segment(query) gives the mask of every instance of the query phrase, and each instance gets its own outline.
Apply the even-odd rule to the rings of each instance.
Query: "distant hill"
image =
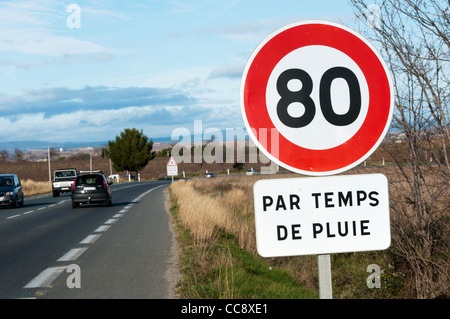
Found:
[[[57,149],[62,148],[65,150],[67,150],[90,147],[94,148],[106,146],[108,143],[108,141],[98,141],[61,142],[53,142],[37,140],[28,140],[8,142],[0,140],[0,150],[6,149],[11,155],[17,147],[23,152],[44,151],[49,147]],[[162,137],[160,138],[149,138],[154,142],[172,142],[170,137]]]
[[[108,141],[82,141],[60,142],[53,142],[38,140],[7,141],[0,138],[0,150],[6,149],[11,155],[14,152],[15,148],[19,148],[23,153],[38,151],[45,151],[49,147],[57,149],[64,148],[62,149],[67,150],[90,147],[94,148],[106,146],[108,143]],[[172,140],[171,137],[150,137],[149,140],[151,140],[155,143],[168,144],[175,144],[183,138],[179,136],[179,140]],[[226,140],[228,136],[225,130],[221,130],[222,139]],[[199,136],[191,135],[191,142],[193,143]],[[246,142],[249,138],[246,134],[245,138]],[[208,142],[208,140],[203,139],[204,142]],[[234,138],[234,135],[229,137]]]

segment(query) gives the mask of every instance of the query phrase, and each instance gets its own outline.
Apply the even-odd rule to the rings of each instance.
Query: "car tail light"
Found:
[[[107,184],[105,180],[105,178],[102,178],[103,183],[103,187],[106,191],[107,188]]]
[[[75,186],[77,181],[77,179],[76,177],[72,185],[72,190],[75,190]]]

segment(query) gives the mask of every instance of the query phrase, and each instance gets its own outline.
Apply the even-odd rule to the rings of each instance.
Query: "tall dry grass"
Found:
[[[254,252],[256,251],[256,246],[254,233],[253,202],[251,198],[252,194],[249,193],[250,185],[244,185],[240,179],[231,177],[227,179],[225,184],[221,178],[204,180],[200,179],[187,181],[183,180],[178,181],[171,185],[171,194],[179,206],[179,217],[183,227],[189,229],[196,242],[199,243],[213,239],[217,228],[223,229],[226,232],[233,235],[237,238],[241,248]]]
[[[407,219],[396,210],[400,206],[411,205],[408,190],[394,168],[370,168],[362,170],[352,170],[349,174],[372,173],[383,173],[388,177],[390,184],[392,235],[393,241],[388,251],[353,254],[333,254],[333,267],[339,267],[333,280],[339,288],[336,297],[347,298],[418,298],[419,294],[413,290],[421,289],[414,269],[403,257],[406,253],[418,258],[418,254],[411,245],[404,244],[399,235],[411,231],[412,210]],[[281,178],[300,177],[294,173],[281,176],[250,176],[204,179],[181,180],[174,183],[170,187],[172,198],[177,204],[180,220],[185,228],[189,229],[196,242],[207,250],[209,242],[213,242],[219,229],[236,237],[241,247],[256,255],[256,246],[253,201],[253,186],[256,180],[262,178]],[[439,229],[439,241],[434,244],[436,252],[431,259],[426,260],[427,267],[436,268],[433,288],[436,294],[446,295],[445,290],[448,285],[448,234],[445,230],[448,226],[445,221],[449,218],[449,209],[443,209],[443,216],[437,216],[435,227]],[[317,265],[315,256],[299,256],[272,259],[272,264],[286,269],[302,284],[313,290],[317,285]],[[379,263],[383,270],[383,284],[386,290],[378,292],[373,289],[369,293],[365,287],[366,267],[372,263]],[[448,207],[448,191],[442,194],[442,203],[434,203]],[[410,239],[418,234],[410,234]],[[408,251],[401,254],[398,251]]]
[[[173,183],[170,187],[171,198],[178,205],[178,218],[184,228],[189,230],[195,241],[195,245],[203,252],[205,256],[221,231],[233,235],[237,240],[241,248],[255,255],[257,255],[253,199],[253,185],[260,178],[281,178],[277,175],[264,175],[262,176],[243,176],[207,179],[180,180]],[[317,264],[314,256],[300,256],[302,257],[272,258],[271,265],[287,270],[302,285],[314,291],[317,287]],[[218,255],[216,263],[229,264],[229,258]],[[285,174],[282,178],[300,177],[294,174]],[[201,264],[204,258],[202,253],[198,259]],[[227,293],[233,289],[229,288]],[[223,266],[218,269],[225,269]]]
[[[46,181],[36,181],[28,179],[26,179],[21,181],[21,182],[23,189],[25,198],[26,197],[42,194],[48,193],[52,191],[52,186],[50,182]]]

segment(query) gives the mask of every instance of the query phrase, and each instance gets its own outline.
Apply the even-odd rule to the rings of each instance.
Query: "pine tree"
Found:
[[[142,130],[139,131],[133,127],[132,129],[126,129],[117,136],[116,136],[115,141],[109,141],[108,144],[109,150],[107,155],[111,160],[116,171],[122,171],[127,170],[136,172],[136,174],[146,166],[150,160],[152,160],[155,156],[155,152],[152,152],[153,144],[152,140],[148,141],[148,137],[144,135]]]

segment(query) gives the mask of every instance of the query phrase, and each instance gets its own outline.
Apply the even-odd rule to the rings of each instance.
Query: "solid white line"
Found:
[[[6,218],[9,219],[15,218],[21,216],[21,214],[15,214],[17,215],[13,215]]]
[[[66,266],[61,266],[59,267],[51,267],[46,269],[33,279],[26,285],[25,284],[24,288],[32,288],[47,287],[68,267]]]
[[[80,255],[86,251],[88,247],[83,247],[85,248],[74,248],[70,250],[60,258],[56,261],[72,261],[77,259]]]
[[[80,242],[80,244],[90,244],[95,242],[101,235],[102,234],[93,234],[89,235]]]
[[[102,225],[98,227],[94,232],[103,232],[108,230],[111,226],[109,225]]]

